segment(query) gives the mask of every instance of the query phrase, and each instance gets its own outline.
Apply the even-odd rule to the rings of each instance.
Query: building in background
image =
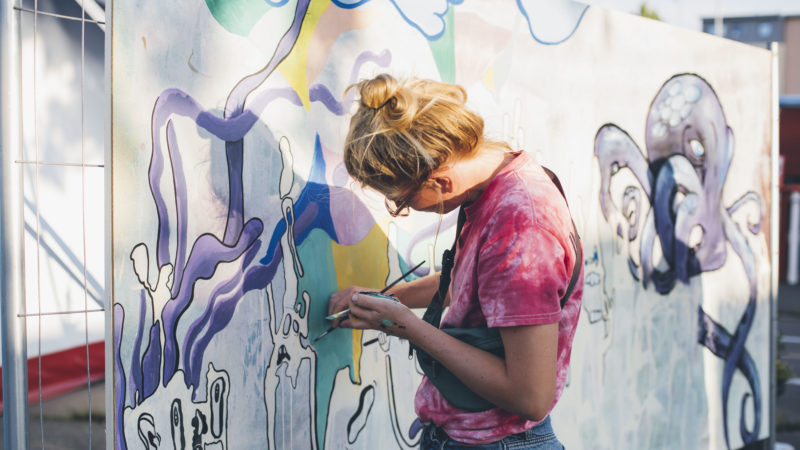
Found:
[[[707,17],[702,19],[702,30],[707,33],[720,35],[726,38],[768,49],[771,42],[777,42],[781,44],[779,49],[780,67],[780,92],[782,96],[800,96],[800,15],[760,15],[758,16],[719,17]]]

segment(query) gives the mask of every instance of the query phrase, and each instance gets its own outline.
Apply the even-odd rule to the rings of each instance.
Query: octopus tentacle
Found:
[[[759,233],[763,215],[763,206],[760,198],[754,191],[749,191],[734,202],[731,206],[726,209],[727,215],[732,215],[739,209],[746,204],[751,203],[755,203],[760,211],[756,222],[748,222],[748,229],[753,235],[758,234]]]
[[[752,326],[756,310],[756,276],[755,257],[742,232],[730,216],[723,215],[722,219],[725,233],[728,241],[742,261],[749,284],[749,300],[737,327],[731,338],[731,342],[723,373],[723,413],[726,441],[729,445],[727,417],[727,404],[732,380],[735,370],[741,365],[746,369],[741,371],[746,378],[753,396],[754,420],[752,431],[748,430],[744,422],[745,418],[744,410],[742,410],[740,422],[740,431],[742,439],[746,444],[754,441],[757,437],[761,419],[761,395],[759,377],[754,364],[750,358],[745,347],[746,340]],[[742,409],[746,406],[745,398],[742,402]]]
[[[600,165],[601,175],[600,204],[605,218],[608,221],[610,212],[613,207],[610,191],[610,180],[619,170],[626,167],[630,169],[638,180],[647,197],[650,197],[653,178],[647,160],[639,148],[627,133],[615,125],[611,124],[606,124],[599,129],[595,139],[595,154]]]
[[[655,230],[654,213],[651,207],[646,216],[642,236],[640,247],[640,262],[642,269],[642,282],[644,287],[647,288],[652,276],[654,269],[652,258],[656,235]]]

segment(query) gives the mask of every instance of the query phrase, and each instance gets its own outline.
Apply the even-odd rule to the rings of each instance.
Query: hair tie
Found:
[[[376,111],[380,110],[382,108],[388,104],[394,97],[395,96],[390,96],[387,100],[380,105],[376,107],[372,107],[367,105],[362,101],[362,104],[366,107]]]

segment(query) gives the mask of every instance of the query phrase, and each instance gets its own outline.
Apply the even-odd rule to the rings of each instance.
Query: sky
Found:
[[[646,0],[582,0],[586,3],[610,9],[638,14],[640,6],[643,2],[647,4],[648,8],[657,12],[662,21],[678,26],[698,31],[702,31],[702,18],[714,17],[718,15],[729,17],[773,15],[800,15],[800,0]]]

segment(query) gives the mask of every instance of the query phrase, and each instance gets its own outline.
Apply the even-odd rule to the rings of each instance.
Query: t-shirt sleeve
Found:
[[[498,327],[547,324],[559,321],[561,316],[560,299],[564,294],[569,282],[565,264],[566,258],[565,248],[557,238],[537,221],[531,208],[520,207],[494,218],[492,230],[479,251],[478,262],[478,296],[482,311],[489,327]]]

